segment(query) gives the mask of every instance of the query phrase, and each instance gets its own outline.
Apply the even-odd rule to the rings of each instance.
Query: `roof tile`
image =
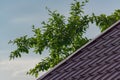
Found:
[[[53,69],[49,72],[38,79],[39,80],[120,80],[120,21],[119,21],[106,31],[103,33],[98,37],[94,40],[89,43],[85,46],[81,48],[73,54],[68,58],[59,64]]]

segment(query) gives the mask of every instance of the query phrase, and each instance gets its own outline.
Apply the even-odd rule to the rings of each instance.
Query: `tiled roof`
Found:
[[[95,39],[90,42],[83,47],[78,50],[66,59],[63,61],[50,71],[38,79],[39,80],[120,80],[120,21],[117,22],[117,23],[113,25],[107,30]]]

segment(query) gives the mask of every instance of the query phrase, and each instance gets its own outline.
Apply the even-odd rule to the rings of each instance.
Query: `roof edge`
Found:
[[[77,50],[65,59],[59,63],[53,68],[52,68],[47,72],[37,79],[37,80],[41,80],[42,79],[51,72],[61,65],[66,61],[76,54],[77,53],[84,48],[89,45],[97,39],[101,37],[103,35],[109,31],[113,28],[115,28],[113,27],[119,24],[120,24],[120,20],[117,21],[117,22],[112,25],[99,35],[98,36],[94,38],[90,41]]]

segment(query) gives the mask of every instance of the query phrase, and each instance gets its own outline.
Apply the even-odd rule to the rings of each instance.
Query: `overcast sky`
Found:
[[[26,75],[26,70],[27,72],[30,68],[34,67],[35,64],[40,61],[41,58],[45,56],[44,55],[42,56],[32,54],[28,55],[24,55],[23,58],[19,59],[15,59],[14,61],[9,61],[9,56],[11,51],[15,49],[16,48],[12,45],[8,45],[8,41],[27,34],[28,35],[32,35],[31,28],[31,27],[33,24],[38,27],[42,26],[41,25],[40,23],[43,21],[46,21],[49,16],[48,17],[48,13],[45,9],[46,6],[52,10],[58,10],[59,13],[66,15],[64,16],[68,16],[70,4],[73,0],[0,0],[0,40],[0,79],[3,80],[35,80],[35,78],[31,76]],[[115,9],[119,9],[120,7],[120,0],[90,0],[88,4],[87,4],[85,8],[85,12],[88,14],[90,14],[93,12],[97,14],[98,15],[102,13],[111,14]],[[98,28],[96,28],[93,24],[88,31],[86,35],[86,36],[90,38],[94,38],[96,36],[100,33]],[[47,53],[46,51],[43,53]],[[82,0],[77,0],[80,1]],[[41,74],[43,74],[42,72]]]

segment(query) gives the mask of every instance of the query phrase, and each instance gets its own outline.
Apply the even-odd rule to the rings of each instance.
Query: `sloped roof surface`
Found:
[[[117,23],[112,26],[106,31],[103,33],[98,37],[80,49],[73,54],[68,58],[59,64],[53,69],[38,79],[39,80],[120,80],[120,21],[117,22]]]

